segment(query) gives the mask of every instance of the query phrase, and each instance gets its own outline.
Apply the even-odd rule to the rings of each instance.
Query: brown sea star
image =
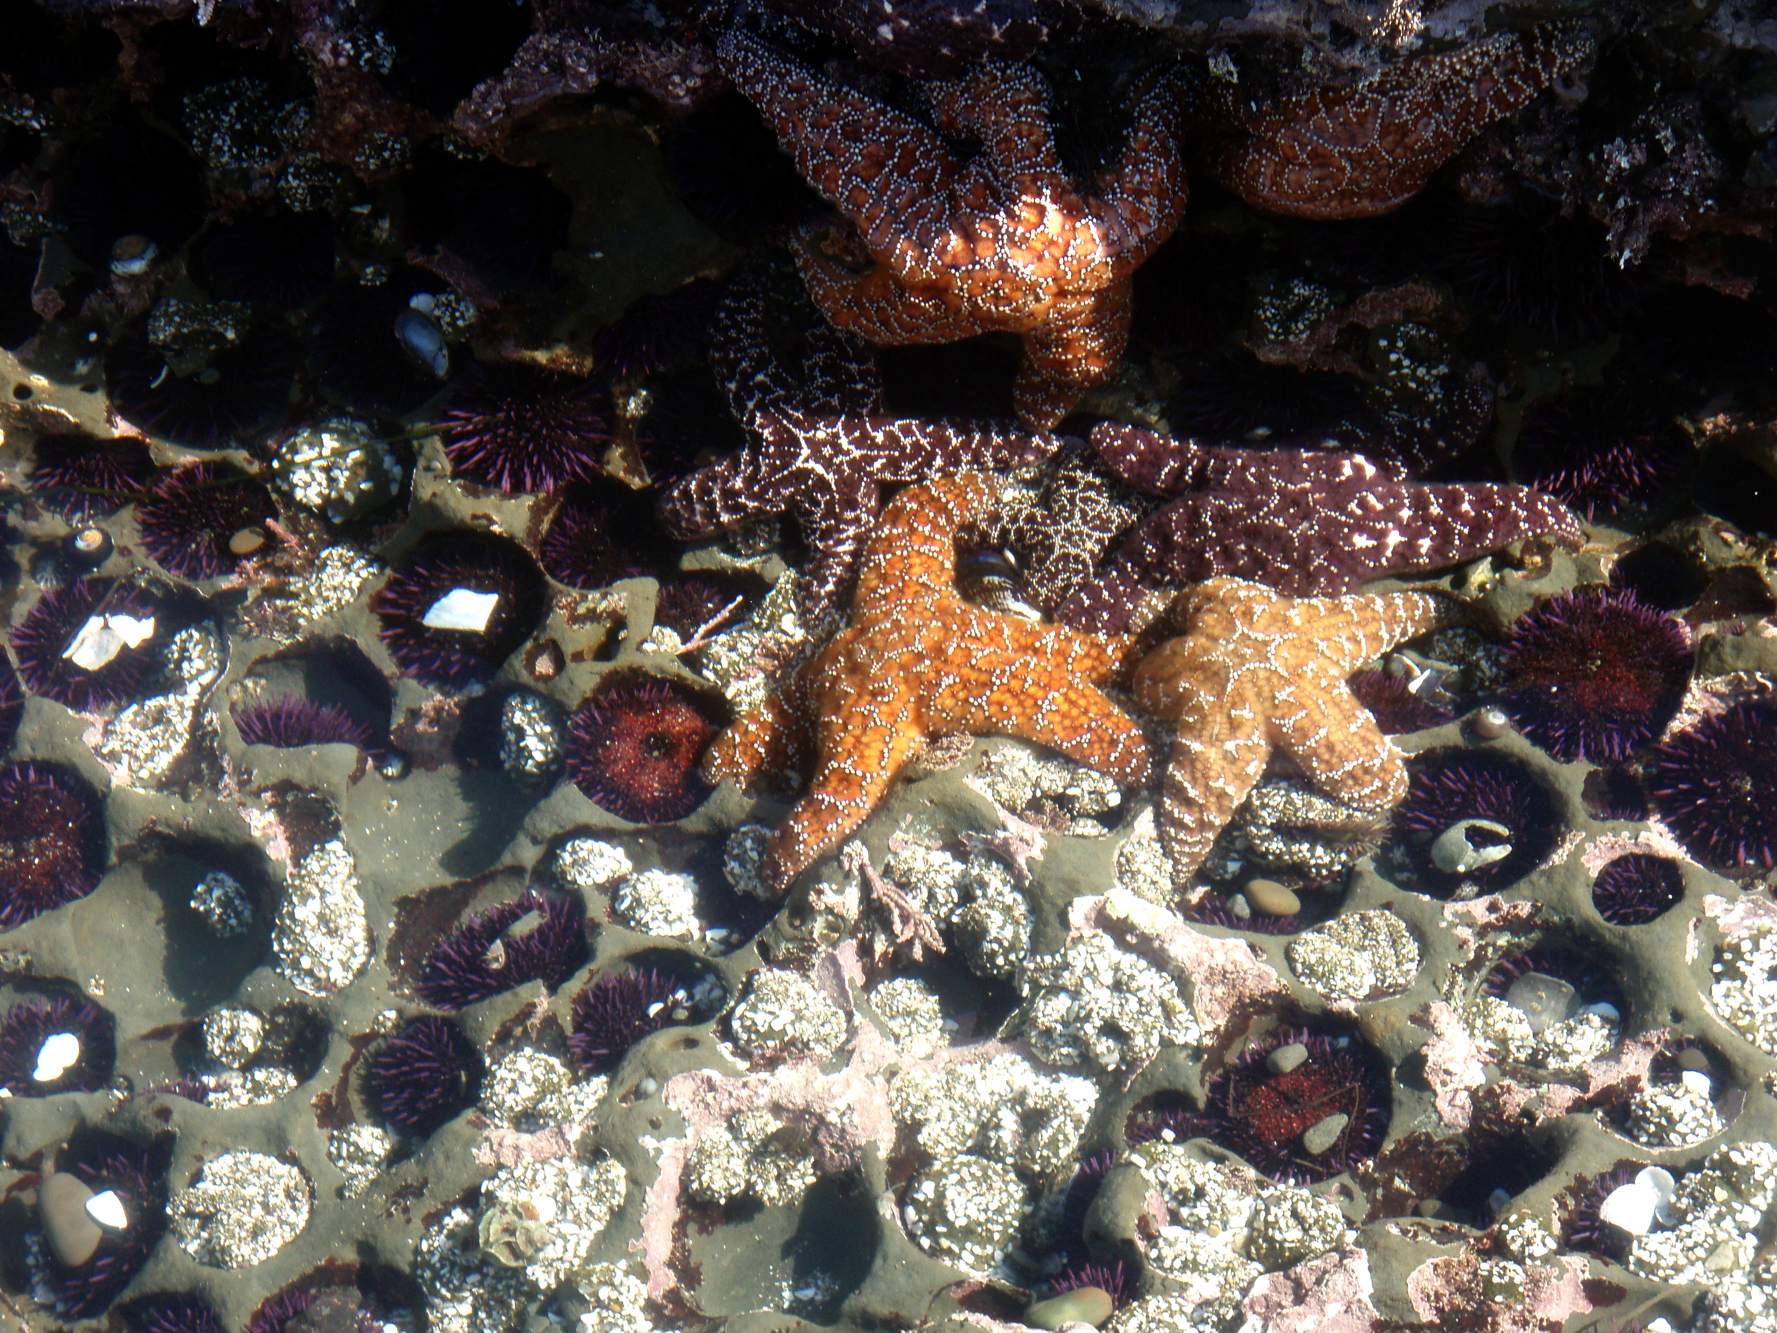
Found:
[[[717,739],[704,763],[709,776],[747,782],[768,771],[815,762],[810,789],[772,838],[761,874],[782,893],[799,873],[863,822],[902,768],[929,740],[954,735],[1007,735],[1042,744],[1135,786],[1147,781],[1151,760],[1141,729],[1101,692],[1133,662],[1135,640],[1122,637],[1103,638],[996,613],[963,601],[954,585],[956,532],[987,514],[999,498],[999,483],[982,473],[965,473],[909,489],[886,509],[865,553],[850,624],[785,686]]]
[[[1146,593],[1157,584],[1187,584],[1222,575],[1258,580],[1292,596],[1349,592],[1369,578],[1446,566],[1486,554],[1524,537],[1542,536],[1578,546],[1584,534],[1576,518],[1557,500],[1526,487],[1492,483],[1430,484],[1392,478],[1361,453],[1210,445],[1107,423],[1094,429],[1091,440],[1100,457],[1128,483],[1151,493],[1177,497],[1140,523],[1113,554],[1105,572],[1075,592],[1057,615],[1069,625],[1101,632],[1123,629]]]
[[[738,273],[717,312],[710,360],[749,439],[742,451],[682,479],[664,495],[658,508],[673,536],[695,541],[763,516],[793,512],[810,552],[804,610],[813,619],[834,608],[850,583],[879,506],[881,485],[919,481],[947,472],[1041,462],[1059,446],[1059,439],[992,423],[907,420],[881,412],[878,372],[869,346],[814,319],[792,364],[773,339],[783,322],[771,305],[768,275],[755,268]]]
[[[1024,340],[1024,362],[1014,391],[1018,414],[1033,426],[1049,428],[1071,409],[1088,387],[1108,379],[1127,345],[1132,274],[1182,216],[1187,192],[1177,141],[1178,88],[1168,75],[1135,100],[1130,134],[1120,155],[1083,191],[1064,173],[1052,134],[1049,88],[1036,72],[1023,66],[992,62],[958,79],[924,84],[936,129],[843,86],[737,29],[723,38],[717,53],[728,76],[761,110],[806,178],[852,222],[872,264],[859,272],[805,242],[798,259],[813,300],[834,324],[880,344],[943,343],[991,330],[1014,331]],[[945,136],[979,141],[980,152],[967,158]]]
[[[1409,60],[1348,84],[1259,88],[1254,81],[1203,80],[1197,110],[1209,135],[1201,146],[1206,170],[1220,184],[1257,209],[1319,219],[1368,218],[1400,207],[1421,190],[1432,174],[1489,124],[1522,109],[1542,90],[1573,75],[1592,58],[1592,37],[1576,24],[1549,24],[1521,33],[1502,33],[1451,51]]]
[[[1346,679],[1368,661],[1395,645],[1451,620],[1451,602],[1431,594],[1413,593],[1294,599],[1240,579],[1215,578],[1181,595],[1168,613],[1186,632],[1158,647],[1141,662],[1133,679],[1137,701],[1150,713],[1176,722],[1178,731],[1165,773],[1159,827],[1178,885],[1187,884],[1219,833],[1262,775],[1273,749],[1285,750],[1321,792],[1358,809],[1385,810],[1405,797],[1409,780],[1402,757],[1350,690]]]

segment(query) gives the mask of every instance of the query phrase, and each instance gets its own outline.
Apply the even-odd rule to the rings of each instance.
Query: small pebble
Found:
[[[1501,738],[1510,732],[1511,726],[1509,719],[1503,711],[1495,706],[1481,709],[1475,716],[1473,722],[1473,733],[1482,739],[1489,740]]]
[[[1244,894],[1253,909],[1269,915],[1286,916],[1295,914],[1301,910],[1301,902],[1297,895],[1283,884],[1267,879],[1260,878],[1249,881],[1244,887]]]
[[[1273,1050],[1267,1057],[1267,1067],[1275,1074],[1285,1074],[1301,1066],[1307,1059],[1309,1054],[1305,1044],[1297,1042],[1284,1045]]]
[[[1304,1150],[1311,1155],[1317,1156],[1326,1152],[1335,1145],[1350,1122],[1350,1116],[1344,1113],[1335,1113],[1324,1118],[1304,1132],[1301,1140]]]
[[[1068,1322],[1080,1322],[1098,1326],[1108,1321],[1114,1310],[1114,1302],[1109,1294],[1096,1286],[1083,1286],[1054,1297],[1034,1303],[1025,1310],[1023,1321],[1027,1327],[1053,1331]]]
[[[1705,1074],[1710,1073],[1710,1062],[1707,1053],[1699,1047],[1686,1047],[1677,1054],[1675,1062],[1680,1070],[1690,1071]]]
[[[1713,1085],[1708,1075],[1692,1070],[1683,1070],[1679,1077],[1681,1084],[1695,1094],[1705,1098],[1713,1097]]]
[[[87,1203],[93,1196],[89,1187],[72,1174],[57,1172],[44,1179],[38,1189],[38,1211],[45,1235],[56,1258],[67,1267],[78,1267],[92,1258],[105,1233],[86,1213]]]
[[[1243,894],[1236,893],[1229,896],[1226,900],[1226,906],[1231,915],[1242,921],[1250,919],[1253,911],[1248,900]]]

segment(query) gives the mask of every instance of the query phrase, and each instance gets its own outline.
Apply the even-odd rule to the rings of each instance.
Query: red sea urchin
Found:
[[[1592,888],[1592,901],[1603,919],[1612,925],[1627,926],[1643,924],[1658,918],[1680,902],[1684,895],[1684,879],[1677,862],[1670,858],[1643,853],[1629,853],[1613,859],[1599,871]]]
[[[537,626],[547,606],[547,586],[541,573],[521,548],[506,540],[479,532],[451,531],[424,539],[391,573],[369,603],[380,624],[379,636],[403,673],[435,688],[460,690],[488,679]],[[480,629],[441,611],[447,598],[460,592],[496,596]]]
[[[1554,849],[1564,826],[1554,797],[1523,762],[1494,750],[1447,748],[1418,753],[1409,760],[1410,792],[1395,813],[1389,843],[1396,862],[1421,892],[1445,899],[1469,884],[1484,890],[1502,889],[1535,869]]]
[[[1516,724],[1526,737],[1558,759],[1621,760],[1658,737],[1679,709],[1694,660],[1684,625],[1639,601],[1632,592],[1583,587],[1554,597],[1519,618],[1514,624],[1504,663],[1506,702]]]
[[[444,449],[456,478],[506,492],[540,493],[602,474],[601,456],[610,441],[611,400],[608,391],[596,380],[563,374],[523,360],[492,363],[469,362],[453,376],[451,400],[439,423]]]
[[[36,1276],[45,1301],[63,1318],[86,1319],[102,1313],[144,1267],[166,1228],[167,1174],[173,1138],[168,1134],[150,1148],[105,1132],[79,1131],[57,1155],[56,1171],[73,1175],[94,1192],[115,1191],[128,1223],[122,1231],[106,1232],[92,1257],[79,1266],[65,1266],[44,1248]]]
[[[1674,489],[1693,470],[1694,450],[1680,426],[1650,405],[1602,387],[1578,387],[1538,403],[1525,415],[1512,451],[1512,468],[1521,481],[1557,497],[1590,519],[1613,514],[1632,505],[1660,507],[1678,499]]]
[[[364,1077],[371,1106],[391,1128],[410,1138],[424,1138],[476,1102],[481,1080],[481,1061],[473,1045],[452,1020],[430,1015],[413,1019],[383,1041],[367,1059]]]
[[[309,700],[301,696],[287,695],[268,700],[261,700],[234,710],[233,718],[243,744],[289,748],[336,743],[350,744],[367,753],[379,753],[381,749],[367,727],[354,718],[341,704]]]
[[[1353,1037],[1318,1034],[1305,1029],[1284,1028],[1248,1048],[1211,1078],[1207,1086],[1206,1135],[1275,1180],[1304,1185],[1321,1181],[1372,1158],[1386,1134],[1391,1117],[1389,1080],[1384,1065]]]
[[[96,1091],[109,1085],[116,1055],[115,1022],[111,1014],[87,1001],[61,995],[44,998],[29,998],[12,1005],[0,1018],[0,1086],[6,1097],[44,1097],[62,1093]],[[79,1043],[78,1056],[52,1077],[39,1080],[40,1055],[48,1039],[59,1034],[71,1034]]]
[[[90,894],[102,878],[107,858],[107,839],[101,795],[71,768],[52,762],[19,762],[0,766],[0,929],[10,929]]]
[[[1676,733],[1654,748],[1648,761],[1647,784],[1656,809],[1692,854],[1710,865],[1739,873],[1764,872],[1777,865],[1777,700],[1747,700]]]
[[[269,489],[230,467],[217,463],[201,463],[177,469],[157,482],[148,497],[137,504],[136,514],[144,548],[155,561],[173,575],[197,581],[226,577],[237,572],[243,558],[230,548],[232,540],[245,529],[261,527],[278,514]]]
[[[601,689],[581,705],[572,719],[566,771],[576,787],[600,808],[634,823],[655,824],[683,818],[697,808],[713,789],[698,769],[703,753],[720,726],[702,702],[674,681],[630,675]]]
[[[572,901],[531,892],[475,915],[453,929],[434,944],[424,960],[415,990],[426,1003],[452,1013],[532,980],[540,980],[553,992],[587,961],[589,954],[582,918]]]
[[[121,646],[111,659],[89,671],[66,656],[86,625],[97,615],[123,615],[139,621],[155,617],[155,607],[145,595],[112,579],[84,578],[45,592],[12,632],[10,641],[23,684],[33,693],[53,700],[77,712],[90,712],[132,699],[155,668],[155,656],[146,643],[138,647]]]
[[[33,446],[34,461],[29,474],[32,494],[73,524],[88,522],[95,517],[115,513],[145,490],[154,471],[151,455],[141,440],[131,437],[100,439],[78,432],[39,435]]]
[[[629,1048],[644,1037],[676,1021],[672,1015],[684,989],[679,980],[654,968],[629,967],[594,978],[573,1000],[568,1043],[572,1056],[583,1071],[597,1073],[615,1068]]]

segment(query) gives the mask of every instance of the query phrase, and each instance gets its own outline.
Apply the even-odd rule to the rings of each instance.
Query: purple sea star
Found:
[[[1525,536],[1548,536],[1578,545],[1583,533],[1575,517],[1558,501],[1521,486],[1485,483],[1429,484],[1394,479],[1363,454],[1292,449],[1260,450],[1200,443],[1127,427],[1102,424],[1093,431],[1092,443],[1107,464],[1138,489],[1175,498],[1138,526],[1113,556],[1108,570],[1074,594],[1058,613],[1064,623],[1101,632],[1121,631],[1148,590],[1162,583],[1197,583],[1222,575],[1260,582],[1292,597],[1346,594],[1374,576],[1445,566],[1484,554]]]
[[[807,611],[816,616],[834,607],[851,583],[862,549],[881,506],[881,485],[923,480],[965,470],[1021,465],[1045,460],[1060,443],[1054,437],[990,423],[912,421],[884,414],[880,408],[880,382],[869,346],[816,321],[799,349],[803,375],[770,336],[778,326],[766,276],[756,270],[736,278],[717,315],[712,360],[733,409],[751,439],[741,452],[689,476],[666,492],[659,511],[671,534],[683,540],[701,539],[765,515],[793,512],[811,549]]]

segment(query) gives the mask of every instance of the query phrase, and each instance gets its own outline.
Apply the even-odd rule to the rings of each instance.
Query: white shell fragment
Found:
[[[1691,1070],[1685,1070],[1680,1073],[1679,1080],[1681,1084],[1697,1095],[1707,1098],[1713,1096],[1713,1088],[1711,1080],[1706,1074]]]
[[[98,1225],[112,1231],[122,1231],[128,1227],[128,1218],[120,1198],[114,1190],[106,1190],[95,1194],[85,1202],[85,1212]]]
[[[62,654],[63,658],[86,671],[95,671],[109,664],[126,648],[138,648],[154,634],[155,617],[139,618],[120,613],[100,613],[88,619]]]
[[[1599,1216],[1602,1221],[1632,1236],[1644,1236],[1652,1230],[1654,1222],[1666,1214],[1675,1190],[1675,1180],[1669,1172],[1659,1167],[1648,1167],[1639,1172],[1634,1180],[1612,1191],[1601,1204]]]
[[[484,632],[498,605],[500,594],[496,592],[482,592],[471,589],[459,588],[450,591],[433,603],[422,618],[422,624],[429,628],[468,631],[476,633]]]
[[[1439,870],[1452,874],[1465,874],[1502,860],[1511,854],[1513,849],[1509,841],[1511,830],[1498,822],[1480,818],[1459,821],[1439,835],[1430,847],[1430,859]],[[1503,841],[1477,846],[1470,839],[1471,830],[1486,832]]]
[[[37,1083],[50,1083],[58,1079],[81,1058],[81,1045],[77,1035],[70,1032],[58,1032],[50,1035],[45,1039],[39,1049],[32,1077]]]

